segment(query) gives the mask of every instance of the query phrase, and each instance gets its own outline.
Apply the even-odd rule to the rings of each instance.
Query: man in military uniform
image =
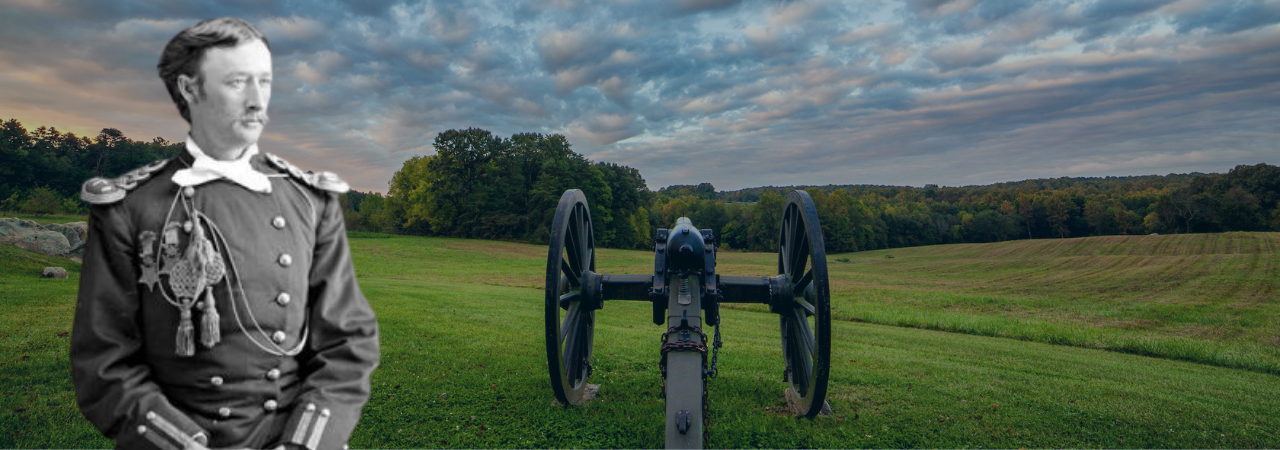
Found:
[[[327,449],[344,447],[370,394],[370,375],[380,358],[376,320],[354,277],[338,196],[349,187],[334,175],[304,173],[276,156],[258,152],[256,142],[267,121],[272,66],[268,41],[255,27],[237,18],[208,19],[181,32],[165,47],[158,70],[181,114],[192,126],[183,152],[174,159],[156,162],[115,179],[94,178],[85,183],[81,197],[93,205],[70,352],[76,396],[84,415],[120,448],[198,449],[203,448],[244,448]]]

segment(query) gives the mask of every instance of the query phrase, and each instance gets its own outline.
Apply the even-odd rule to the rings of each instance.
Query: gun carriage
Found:
[[[776,276],[736,276],[719,274],[716,269],[716,236],[711,229],[697,229],[688,218],[679,218],[672,229],[658,229],[654,240],[655,266],[652,274],[604,274],[596,272],[593,229],[587,199],[579,189],[563,193],[552,223],[545,289],[545,330],[549,375],[556,400],[566,405],[582,403],[591,371],[595,316],[608,300],[650,301],[654,325],[668,324],[662,337],[660,365],[666,402],[666,447],[671,448],[702,448],[703,427],[707,412],[707,381],[717,376],[717,352],[720,347],[720,303],[764,303],[779,318],[787,399],[796,415],[811,418],[830,408],[825,401],[830,363],[830,304],[825,249],[816,210],[808,193],[796,190],[787,196],[780,233]],[[708,342],[703,326],[716,326],[714,342]]]

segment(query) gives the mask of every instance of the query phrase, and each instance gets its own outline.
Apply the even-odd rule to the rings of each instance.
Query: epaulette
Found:
[[[342,180],[335,174],[331,172],[322,172],[318,174],[310,172],[305,172],[288,162],[273,154],[263,152],[264,156],[271,164],[280,169],[285,171],[295,178],[300,180],[312,187],[321,190],[342,194],[348,192],[350,189],[349,185]]]
[[[150,179],[152,175],[166,165],[171,159],[162,159],[126,173],[119,177],[111,179],[96,177],[87,180],[82,186],[81,199],[91,204],[110,204],[122,200],[128,192],[136,188],[142,183]]]

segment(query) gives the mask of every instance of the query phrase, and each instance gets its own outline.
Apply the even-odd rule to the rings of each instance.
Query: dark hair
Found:
[[[160,75],[172,99],[177,106],[182,117],[190,123],[191,119],[187,102],[179,90],[178,81],[179,75],[185,75],[199,79],[199,67],[208,48],[233,47],[247,41],[260,40],[270,49],[267,38],[253,25],[239,18],[223,17],[203,21],[179,32],[165,47],[157,67]]]

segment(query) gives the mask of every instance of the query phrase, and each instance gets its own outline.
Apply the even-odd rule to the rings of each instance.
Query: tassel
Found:
[[[194,356],[194,327],[192,323],[190,305],[186,305],[181,308],[181,316],[176,337],[176,352],[177,356],[186,357]]]
[[[213,348],[216,344],[220,342],[220,317],[215,304],[215,300],[213,294],[213,288],[209,287],[206,291],[206,299],[204,302],[205,306],[202,317],[201,342],[205,348]]]

